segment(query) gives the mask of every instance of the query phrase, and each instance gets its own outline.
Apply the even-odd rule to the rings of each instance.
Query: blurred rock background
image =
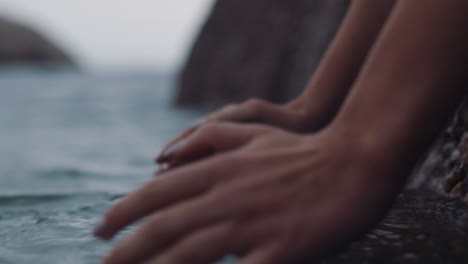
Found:
[[[226,103],[239,102],[252,97],[262,98],[274,102],[286,102],[299,94],[307,83],[339,26],[348,6],[349,0],[309,0],[299,1],[265,0],[242,1],[232,0],[219,0],[215,4],[211,14],[202,29],[193,47],[187,62],[180,75],[176,103],[185,106],[219,106]]]
[[[64,50],[53,43],[41,34],[32,28],[22,24],[16,23],[0,17],[0,65],[11,64],[21,64],[30,63],[44,65],[42,66],[50,65],[73,66],[75,64],[69,55]]]

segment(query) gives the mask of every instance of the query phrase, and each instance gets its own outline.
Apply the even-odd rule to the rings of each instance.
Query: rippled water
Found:
[[[198,114],[176,109],[169,105],[173,90],[171,76],[154,74],[124,74],[90,75],[69,72],[49,73],[34,71],[0,71],[0,264],[55,264],[94,264],[111,249],[111,244],[98,241],[91,235],[91,231],[103,212],[118,198],[150,178],[155,168],[152,159],[165,142]],[[462,203],[420,192],[410,191],[399,197],[396,207],[380,225],[363,239],[353,244],[347,249],[321,263],[468,263],[467,209]]]
[[[91,230],[103,212],[114,200],[148,179],[155,168],[152,161],[162,144],[194,118],[196,114],[172,108],[170,102],[172,91],[171,76],[152,74],[127,74],[87,75],[76,73],[47,73],[35,71],[6,71],[0,73],[0,263],[26,264],[35,263],[68,263],[73,264],[96,263],[112,246],[92,238]]]

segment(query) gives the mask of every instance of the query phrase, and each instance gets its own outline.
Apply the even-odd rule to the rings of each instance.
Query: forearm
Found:
[[[371,48],[389,15],[390,14],[396,0],[383,0],[379,1],[371,0],[354,0],[351,5],[343,22],[334,40],[330,46],[312,80],[298,101],[301,107],[305,108],[307,112],[317,115],[324,122],[329,122],[336,113],[347,94],[360,70]],[[316,115],[309,119],[316,121]]]
[[[398,3],[374,48],[343,107],[331,127],[345,132],[349,138],[370,149],[373,154],[384,153],[404,170],[409,170],[442,130],[460,102],[466,94],[468,82],[468,34],[468,0],[405,0]]]

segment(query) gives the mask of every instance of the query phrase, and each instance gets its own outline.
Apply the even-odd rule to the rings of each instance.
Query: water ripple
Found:
[[[100,201],[104,200],[109,201],[113,201],[117,197],[121,197],[125,194],[113,194],[105,192],[79,192],[77,193],[68,193],[46,194],[20,194],[0,195],[0,207],[12,207],[31,206],[35,206],[41,204],[45,204],[58,202],[62,202],[70,200],[79,200]],[[85,210],[90,208],[84,205],[80,207]]]

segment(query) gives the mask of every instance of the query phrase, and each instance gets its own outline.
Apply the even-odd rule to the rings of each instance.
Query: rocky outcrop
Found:
[[[442,193],[447,193],[451,199],[461,199],[468,204],[468,179],[467,175],[468,171],[468,99],[465,99],[459,108],[453,120],[448,128],[434,145],[425,161],[417,172],[412,183],[416,187],[421,187],[430,189]]]
[[[459,201],[448,199],[423,190],[406,191],[399,195],[392,209],[387,215],[374,229],[342,251],[318,263],[323,264],[363,263],[396,264],[439,263],[467,263],[468,259],[468,224],[468,206]]]
[[[264,0],[239,1],[235,0],[218,0],[193,47],[187,62],[180,76],[177,103],[186,106],[216,106],[222,104],[241,101],[253,97],[263,98],[275,102],[284,102],[298,95],[306,84],[313,73],[346,12],[350,0],[304,0],[298,1]]]
[[[57,64],[70,66],[74,65],[70,57],[61,49],[34,30],[26,26],[0,18],[0,65],[24,63],[46,65]]]

